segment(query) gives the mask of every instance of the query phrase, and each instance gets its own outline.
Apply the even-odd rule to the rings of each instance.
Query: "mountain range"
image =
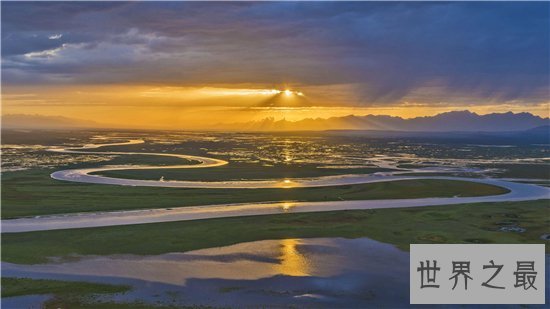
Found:
[[[90,128],[96,128],[101,126],[98,123],[91,121],[59,116],[32,115],[24,114],[8,114],[6,115],[2,115],[1,120],[2,120],[1,125],[3,129],[57,129]]]
[[[522,131],[550,125],[550,119],[541,117],[528,113],[496,113],[481,115],[468,111],[452,111],[433,116],[419,117],[407,119],[384,115],[348,116],[324,118],[308,118],[296,121],[278,120],[271,118],[266,118],[262,120],[238,123],[223,123],[203,128],[208,130],[229,131],[318,131],[341,130],[358,130],[416,132],[476,132],[480,131],[489,132],[499,132]],[[10,114],[2,116],[2,129],[53,129],[76,128],[104,128],[107,126],[96,122],[59,116],[30,115],[22,114]],[[187,129],[183,127],[174,129]]]
[[[543,126],[550,124],[549,118],[544,118],[528,113],[496,113],[481,115],[468,111],[454,111],[442,113],[434,116],[419,117],[407,119],[384,115],[349,116],[325,118],[309,118],[297,121],[279,120],[272,118],[266,118],[262,120],[241,123],[219,124],[214,128],[231,130],[237,128],[243,131],[294,131],[359,130],[404,131],[433,132],[464,131],[484,131],[488,132],[499,131],[521,131]]]

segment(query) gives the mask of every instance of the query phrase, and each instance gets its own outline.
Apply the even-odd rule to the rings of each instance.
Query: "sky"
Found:
[[[528,112],[545,117],[549,117],[550,99],[550,2],[540,2],[245,2],[2,2],[2,114],[34,114],[63,116],[95,121],[110,126],[145,128],[206,128],[212,124],[228,122],[235,123],[271,117],[290,120],[350,115],[384,114],[408,118],[466,109],[482,114],[494,112]]]

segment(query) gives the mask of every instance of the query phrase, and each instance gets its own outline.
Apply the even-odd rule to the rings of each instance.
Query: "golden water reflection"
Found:
[[[281,207],[283,211],[284,212],[288,212],[291,208],[295,207],[295,204],[290,202],[287,202],[283,203]]]
[[[298,277],[312,276],[319,277],[328,277],[341,274],[343,270],[352,267],[364,268],[362,257],[358,263],[356,243],[364,240],[347,240],[327,238],[318,238],[314,239],[291,239],[269,240],[241,243],[228,246],[148,256],[124,255],[98,256],[85,256],[72,260],[32,265],[2,264],[3,271],[7,269],[13,272],[19,270],[37,272],[44,274],[68,274],[82,276],[104,277],[107,283],[112,278],[124,278],[182,286],[188,284],[190,279],[258,280],[280,275]]]
[[[284,179],[279,185],[279,187],[284,188],[292,188],[297,186],[297,183],[289,179]]]
[[[301,244],[300,240],[294,239],[284,239],[280,241],[280,262],[277,266],[278,272],[284,275],[293,276],[310,276],[310,267],[309,262],[306,256],[299,252],[297,246]]]

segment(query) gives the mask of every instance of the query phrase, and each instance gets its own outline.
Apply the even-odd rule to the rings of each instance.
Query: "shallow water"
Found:
[[[122,283],[134,285],[135,291],[113,298],[120,301],[161,301],[168,304],[189,304],[247,306],[270,305],[290,305],[359,307],[369,304],[408,304],[408,254],[390,245],[367,239],[318,238],[314,239],[291,239],[259,241],[218,248],[200,250],[183,253],[173,253],[154,256],[139,256],[129,255],[77,257],[73,261],[36,265],[21,265],[2,263],[3,276],[21,276],[70,280],[82,280],[107,283]]]
[[[490,196],[439,198],[394,199],[382,200],[329,201],[317,202],[286,202],[233,204],[167,208],[168,209],[153,209],[91,213],[85,213],[2,220],[2,232],[6,233],[90,227],[122,225],[146,223],[182,221],[217,218],[274,214],[328,211],[412,207],[462,204],[467,203],[523,201],[527,200],[546,199],[550,198],[550,188],[530,184],[510,182],[496,179],[475,179],[456,177],[422,177],[349,175],[343,179],[347,182],[354,180],[359,183],[422,179],[461,180],[481,183],[498,186],[508,189],[509,193]]]
[[[244,243],[224,247],[152,256],[125,255],[72,257],[67,260],[37,265],[22,265],[2,263],[3,276],[84,281],[115,284],[128,284],[134,286],[131,292],[100,298],[105,301],[129,302],[138,301],[171,305],[196,305],[234,307],[282,306],[339,308],[390,307],[406,307],[409,303],[409,254],[389,244],[382,243],[366,238],[351,239],[335,238],[315,238],[311,239],[294,239],[268,240]],[[3,299],[4,308],[36,307],[48,297],[27,296]],[[546,257],[546,291],[547,303],[549,298],[550,258]]]

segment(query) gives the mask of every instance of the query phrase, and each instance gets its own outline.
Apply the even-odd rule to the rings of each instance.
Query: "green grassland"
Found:
[[[92,283],[86,282],[51,280],[23,278],[12,278],[4,277],[1,279],[2,293],[2,298],[29,295],[52,295],[52,298],[48,300],[43,304],[42,308],[48,309],[81,308],[89,308],[100,309],[115,308],[122,309],[126,308],[139,309],[153,308],[160,309],[177,308],[169,306],[156,306],[151,304],[137,303],[125,303],[101,302],[96,296],[103,295],[123,293],[131,290],[131,286]]]
[[[116,178],[158,180],[161,176],[166,180],[216,181],[222,181],[248,179],[250,180],[269,179],[301,178],[327,176],[346,174],[368,174],[378,172],[383,172],[392,171],[392,169],[388,169],[373,167],[342,169],[318,168],[318,166],[313,164],[296,165],[290,164],[278,164],[271,166],[264,166],[260,164],[242,163],[232,162],[227,165],[205,169],[201,168],[179,169],[139,170],[129,170],[107,171],[92,173]]]
[[[40,169],[23,171],[7,172],[2,175],[2,219],[41,215],[97,211],[122,210],[204,205],[231,203],[274,201],[322,201],[411,198],[493,195],[507,193],[506,189],[484,184],[459,181],[431,180],[413,180],[328,187],[281,189],[195,189],[121,186],[67,182],[50,179],[49,174],[54,170]]]
[[[348,238],[367,237],[380,241],[393,244],[407,251],[410,243],[546,243],[539,237],[550,232],[550,200],[523,202],[484,203],[393,209],[362,210],[308,213],[291,213],[272,215],[147,224],[107,227],[3,234],[2,253],[2,261],[17,263],[40,263],[47,262],[49,257],[68,257],[72,255],[100,255],[123,254],[152,255],[173,252],[178,252],[229,245],[243,242],[270,239],[325,237],[344,237]],[[513,225],[527,229],[524,233],[502,232],[498,228]]]
[[[96,294],[102,294],[123,293],[129,291],[132,287],[121,285],[112,285],[92,283],[67,281],[50,280],[19,278],[10,278],[4,277],[1,279],[2,287],[1,293],[2,297],[10,297],[24,295],[33,295],[50,294],[61,295],[76,294],[74,295],[91,293]]]
[[[499,164],[489,163],[485,164],[475,164],[471,166],[483,169],[493,169],[495,170],[484,174],[461,172],[441,172],[425,173],[413,172],[401,174],[409,176],[434,175],[445,176],[460,175],[464,177],[480,177],[489,176],[497,178],[508,178],[541,179],[550,179],[550,164],[526,164],[522,163],[514,164]],[[426,166],[422,165],[402,164],[398,167],[407,168],[421,168]]]
[[[491,168],[500,169],[501,171],[494,173],[496,177],[507,178],[522,178],[545,179],[550,179],[550,164],[546,163],[547,164],[494,164],[486,166]]]
[[[96,167],[102,165],[152,165],[157,166],[180,165],[189,165],[198,164],[199,162],[197,161],[174,157],[166,156],[156,156],[150,155],[134,154],[130,155],[124,154],[126,155],[117,155],[112,159],[107,162],[102,162],[101,164],[95,163],[91,166]],[[63,170],[63,167],[58,168]]]
[[[85,297],[56,297],[43,303],[43,309],[114,309],[112,308],[121,309],[204,309],[208,309],[211,307],[195,306],[176,306],[151,304],[140,302],[125,303],[115,302],[102,302],[95,300],[90,300]]]

